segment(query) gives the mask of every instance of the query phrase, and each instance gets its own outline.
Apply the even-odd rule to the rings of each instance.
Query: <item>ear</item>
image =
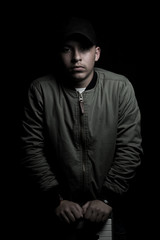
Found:
[[[99,60],[101,51],[100,47],[97,46],[95,49],[95,61],[98,61]]]

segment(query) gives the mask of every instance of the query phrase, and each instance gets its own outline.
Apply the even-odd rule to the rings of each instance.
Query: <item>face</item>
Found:
[[[100,54],[100,48],[95,46],[90,46],[81,42],[79,42],[76,40],[70,40],[66,41],[61,51],[60,56],[65,69],[69,77],[70,78],[77,83],[82,82],[86,83],[90,81],[92,79],[93,75],[95,62],[99,60]]]

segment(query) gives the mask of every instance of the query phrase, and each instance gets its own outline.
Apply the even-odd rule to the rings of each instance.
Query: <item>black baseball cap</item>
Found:
[[[60,29],[60,34],[61,42],[63,42],[66,40],[74,38],[76,36],[81,37],[84,39],[88,40],[89,43],[90,41],[90,45],[95,45],[97,44],[97,40],[95,31],[92,24],[91,23],[88,19],[80,18],[76,17],[72,17],[69,19],[64,23],[63,24]]]

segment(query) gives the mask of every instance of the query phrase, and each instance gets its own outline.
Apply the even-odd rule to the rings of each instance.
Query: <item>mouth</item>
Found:
[[[82,66],[73,66],[72,68],[71,66],[71,71],[75,72],[79,72],[84,71],[85,68]]]

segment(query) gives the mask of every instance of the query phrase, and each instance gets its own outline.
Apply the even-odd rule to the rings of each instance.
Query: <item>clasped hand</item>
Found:
[[[89,201],[82,206],[82,207],[78,204],[74,202],[66,200],[62,200],[60,203],[60,204],[55,210],[56,215],[60,218],[59,219],[68,223],[71,223],[83,218],[92,222],[103,222],[107,220],[112,210],[112,207],[111,207],[100,200],[97,200]]]

